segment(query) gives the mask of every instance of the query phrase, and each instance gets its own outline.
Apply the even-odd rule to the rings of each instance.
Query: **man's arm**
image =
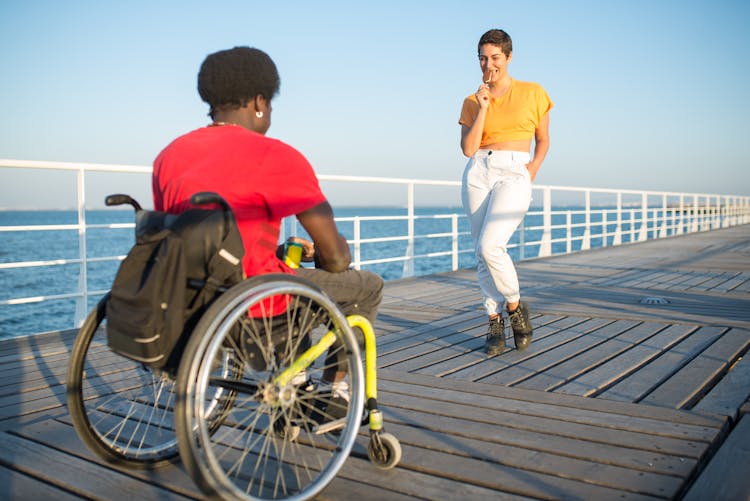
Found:
[[[351,256],[348,244],[343,236],[339,233],[334,220],[334,215],[330,204],[326,201],[301,213],[297,214],[297,218],[303,227],[313,240],[316,254],[316,261],[319,267],[330,272],[338,272],[345,271],[351,263]]]

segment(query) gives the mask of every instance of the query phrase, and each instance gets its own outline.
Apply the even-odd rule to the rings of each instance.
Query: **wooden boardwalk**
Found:
[[[359,442],[338,476],[323,492],[320,499],[703,499],[750,499],[750,360],[744,357],[750,345],[750,225],[524,262],[518,265],[524,296],[532,307],[535,340],[526,352],[511,351],[489,358],[482,352],[486,323],[473,269],[389,282],[378,322],[379,400],[384,411],[387,429],[401,440],[404,458],[397,468],[383,473],[366,461],[365,441]],[[0,343],[0,499],[35,499],[48,494],[53,499],[201,499],[200,493],[179,464],[154,471],[125,471],[99,461],[78,440],[65,409],[65,370],[74,333],[62,332]]]

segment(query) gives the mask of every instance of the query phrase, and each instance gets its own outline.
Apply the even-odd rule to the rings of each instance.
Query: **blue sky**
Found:
[[[476,90],[481,78],[476,56],[476,40],[490,27],[504,28],[514,39],[514,58],[509,71],[515,79],[541,82],[556,105],[551,113],[551,149],[536,182],[542,184],[750,195],[747,127],[750,81],[750,2],[712,1],[625,0],[508,2],[500,0],[446,1],[311,2],[195,1],[0,0],[0,158],[147,165],[173,137],[208,123],[207,108],[196,93],[196,71],[207,53],[241,44],[262,48],[275,60],[281,76],[281,92],[274,100],[273,124],[268,134],[290,143],[305,154],[319,173],[459,180],[466,161],[460,151],[457,120],[463,98]],[[19,173],[0,168],[0,206],[54,203],[59,186],[56,176],[44,174],[24,184]],[[358,199],[368,204],[368,192]]]

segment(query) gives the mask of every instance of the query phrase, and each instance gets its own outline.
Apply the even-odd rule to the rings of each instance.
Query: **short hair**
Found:
[[[478,43],[478,51],[480,50],[482,45],[489,44],[499,47],[506,57],[509,57],[513,50],[511,37],[504,31],[500,29],[491,29],[482,35]]]
[[[269,101],[279,92],[280,80],[275,64],[267,54],[259,49],[247,47],[235,47],[213,53],[207,56],[201,65],[198,77],[198,91],[200,96],[210,107],[209,115],[213,118],[216,111],[220,109],[237,109],[246,105],[259,94]]]

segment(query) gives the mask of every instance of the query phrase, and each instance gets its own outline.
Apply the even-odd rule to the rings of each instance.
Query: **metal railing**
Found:
[[[750,223],[750,196],[606,189],[535,185],[534,196],[541,194],[541,205],[533,205],[508,246],[509,252],[516,252],[516,259],[526,259],[641,241]],[[420,205],[415,197],[415,188],[440,187],[454,190],[457,198],[460,182],[373,177],[320,175],[319,180],[332,183],[365,183],[369,185],[395,185],[405,189],[405,214],[390,216],[363,216],[337,217],[338,224],[351,224],[351,236],[348,240],[353,250],[353,266],[359,269],[386,263],[402,263],[402,277],[413,276],[418,260],[450,256],[450,270],[459,269],[461,256],[474,257],[465,215],[460,211],[425,215],[416,213],[415,208]],[[77,290],[63,294],[26,296],[0,300],[0,306],[68,299],[74,299],[76,306],[74,324],[79,326],[87,314],[89,297],[102,295],[107,291],[89,289],[87,267],[89,263],[122,260],[123,255],[95,257],[88,256],[86,240],[87,231],[94,229],[133,228],[133,223],[88,224],[86,220],[86,174],[96,172],[150,174],[152,168],[143,166],[0,160],[0,168],[69,171],[76,175],[77,224],[0,226],[0,233],[24,231],[76,231],[78,235],[78,258],[5,262],[0,263],[0,274],[4,270],[75,265],[79,268]],[[406,226],[406,233],[363,238],[361,228],[364,223],[382,223],[402,220]],[[401,241],[405,246],[405,252],[394,255],[363,259],[363,249],[367,246]],[[421,221],[443,221],[448,223],[448,230],[417,234],[415,225]],[[424,241],[447,241],[443,249],[417,252],[417,244]],[[289,220],[282,227],[282,238],[300,231],[295,220]]]

